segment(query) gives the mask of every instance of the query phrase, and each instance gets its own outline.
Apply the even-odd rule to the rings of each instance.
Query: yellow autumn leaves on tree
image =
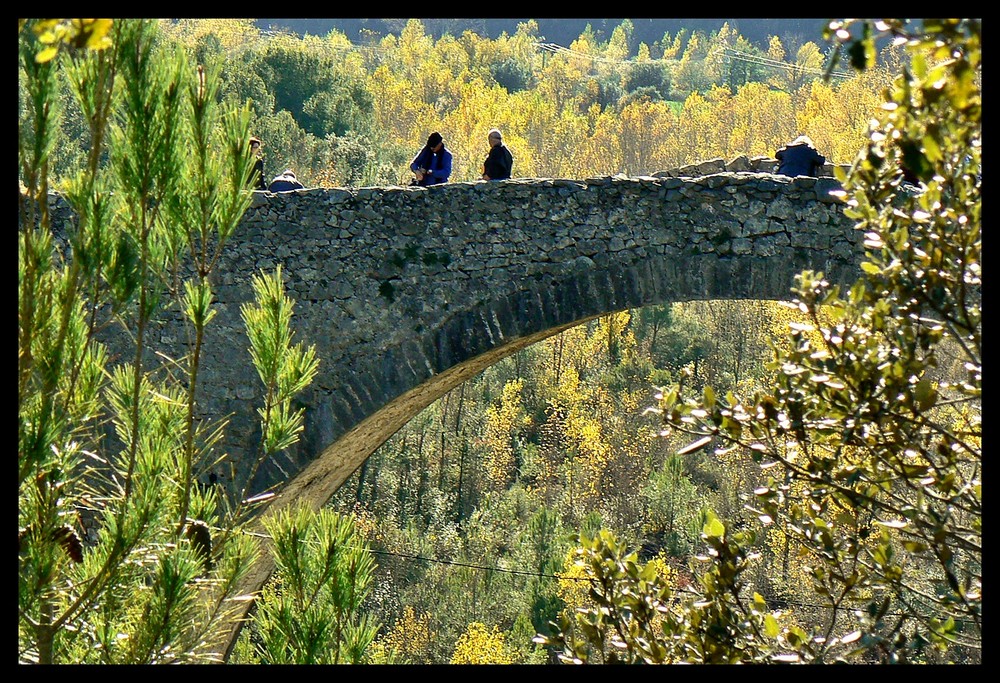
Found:
[[[47,46],[35,56],[36,62],[43,63],[53,59],[58,53],[60,47],[79,49],[101,50],[111,46],[111,39],[108,34],[112,26],[112,19],[46,19],[34,24],[33,29],[40,43]],[[20,19],[20,25],[23,26],[26,20]]]
[[[337,71],[352,83],[362,85],[371,102],[370,124],[351,130],[350,137],[369,135],[381,160],[382,184],[398,183],[408,161],[431,130],[440,131],[453,155],[452,183],[478,180],[487,150],[486,131],[499,127],[515,159],[514,177],[583,178],[613,174],[643,175],[709,159],[773,155],[776,149],[798,135],[808,134],[831,163],[850,163],[865,137],[868,121],[875,113],[888,78],[880,71],[822,81],[823,53],[810,41],[789,52],[776,36],[759,58],[771,71],[747,81],[732,76],[732,55],[754,48],[728,25],[714,35],[680,33],[657,48],[655,60],[645,42],[630,54],[630,24],[623,22],[604,43],[587,31],[560,52],[543,52],[536,22],[522,22],[515,33],[491,39],[470,31],[434,38],[419,19],[410,19],[400,33],[356,45],[336,30],[326,36],[262,35],[249,20],[163,20],[166,35],[193,50],[212,35],[224,49],[227,60],[249,50],[263,50],[265,43],[333,57]],[[302,160],[295,167],[328,183],[344,182],[342,170],[310,168],[318,160]],[[663,79],[658,86],[637,87],[632,79],[643,68]],[[269,149],[276,150],[278,141],[270,140]]]
[[[506,646],[504,633],[495,626],[491,629],[478,622],[471,622],[465,632],[459,639],[450,664],[511,664],[515,662]]]

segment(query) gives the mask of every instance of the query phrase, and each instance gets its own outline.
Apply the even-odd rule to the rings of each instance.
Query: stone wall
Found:
[[[833,177],[791,179],[753,170],[767,160],[746,160],[747,170],[715,170],[721,160],[655,176],[458,183],[429,187],[310,189],[278,194],[259,192],[220,262],[214,282],[218,313],[209,330],[200,380],[199,408],[207,415],[232,415],[225,449],[233,457],[237,479],[248,470],[258,439],[259,380],[251,365],[239,307],[252,299],[251,275],[281,264],[287,293],[295,300],[295,340],[316,346],[321,367],[314,385],[300,398],[308,416],[300,445],[265,465],[255,488],[299,476],[299,485],[327,498],[381,443],[428,403],[504,356],[574,324],[612,311],[674,301],[720,298],[787,298],[795,274],[806,267],[824,271],[832,282],[852,282],[859,274],[860,238],[832,190],[840,189]],[[174,358],[188,349],[178,311],[168,313],[152,334],[157,348]],[[65,209],[53,207],[58,220],[72,220]],[[232,473],[220,468],[216,473],[225,481]]]

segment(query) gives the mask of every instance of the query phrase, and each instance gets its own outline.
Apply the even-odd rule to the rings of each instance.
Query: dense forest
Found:
[[[268,536],[278,566],[226,660],[233,663],[470,663],[815,661],[969,663],[981,661],[979,210],[979,25],[882,26],[882,34],[912,35],[908,46],[864,33],[823,44],[823,20],[802,20],[774,35],[735,21],[582,20],[574,35],[559,35],[546,20],[342,20],[328,28],[314,20],[182,19],[21,25],[19,178],[27,197],[63,191],[81,217],[72,265],[61,270],[46,232],[21,229],[19,247],[20,661],[162,662],[218,659],[213,637],[253,560],[255,537]],[[243,534],[258,501],[204,482],[221,426],[193,420],[200,332],[211,321],[212,248],[221,249],[247,205],[248,136],[262,138],[266,175],[291,167],[309,187],[405,184],[410,160],[430,131],[439,130],[454,155],[453,182],[478,179],[490,127],[503,130],[517,177],[636,176],[717,157],[766,156],[804,132],[833,163],[855,165],[845,187],[868,234],[870,284],[833,292],[819,274],[803,274],[785,302],[738,301],[683,302],[615,313],[559,334],[503,360],[428,407],[373,454],[319,513],[299,510],[263,521],[264,533]],[[273,456],[297,438],[295,397],[316,369],[306,340],[296,340],[279,273],[262,275],[243,314],[264,392],[262,457]],[[157,314],[190,318],[190,357],[161,374],[144,365],[141,339]],[[94,334],[114,321],[136,338],[136,357],[114,369]],[[900,191],[901,159],[920,179],[918,198]],[[20,215],[45,227],[46,212],[23,200]],[[89,538],[75,521],[82,511],[103,521]],[[178,284],[176,263],[194,262],[194,279]],[[913,82],[896,80],[906,64]]]
[[[667,39],[685,29],[689,34],[698,30],[706,35],[718,32],[726,24],[753,44],[765,50],[772,36],[776,36],[793,49],[806,42],[822,44],[824,21],[813,18],[739,18],[735,19],[713,18],[628,18],[633,27],[630,39],[637,50],[638,43],[645,43],[657,51],[666,34]],[[301,19],[279,18],[275,19],[255,19],[255,25],[265,31],[291,31],[298,35],[323,36],[334,30],[344,33],[354,44],[376,41],[390,34],[400,35],[409,19],[319,18]],[[539,17],[533,20],[538,26],[538,33],[541,40],[567,46],[590,28],[599,42],[606,42],[625,19],[621,18]],[[520,23],[527,23],[529,19],[487,17],[483,18],[420,18],[421,22],[436,40],[446,34],[459,36],[467,31],[495,40],[503,34],[514,35]]]
[[[518,24],[516,31],[491,40],[469,30],[433,37],[420,20],[407,20],[399,32],[368,43],[354,43],[336,29],[323,36],[262,33],[251,19],[163,21],[164,39],[187,48],[193,60],[220,67],[220,96],[234,104],[251,103],[253,133],[262,139],[266,180],[290,167],[307,187],[405,184],[410,178],[408,165],[431,131],[440,131],[454,156],[452,181],[478,180],[487,150],[486,131],[497,126],[514,157],[514,177],[583,177],[604,174],[647,174],[717,157],[767,156],[799,134],[808,134],[830,162],[845,164],[853,160],[900,51],[885,52],[877,68],[854,74],[837,67],[829,81],[822,79],[828,51],[813,41],[786,45],[778,35],[771,35],[765,47],[757,47],[725,23],[715,33],[681,28],[649,44],[636,40],[634,23],[626,19],[603,40],[590,26],[559,50],[544,41],[534,20]],[[87,150],[79,145],[59,145],[51,163],[56,177],[79,165]],[[87,139],[82,120],[68,116],[62,130],[68,140]]]

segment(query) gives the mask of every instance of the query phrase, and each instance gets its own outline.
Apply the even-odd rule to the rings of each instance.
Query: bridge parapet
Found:
[[[726,170],[699,176],[596,177],[582,180],[525,178],[498,182],[454,183],[426,188],[403,187],[310,189],[276,194],[259,192],[224,254],[213,283],[217,312],[206,338],[199,408],[208,415],[232,415],[226,450],[240,463],[256,451],[259,380],[251,365],[239,307],[252,299],[251,276],[282,264],[286,290],[295,303],[295,339],[317,346],[321,367],[314,385],[300,398],[307,415],[302,442],[260,472],[257,487],[292,478],[324,461],[324,473],[309,475],[330,493],[380,444],[432,400],[504,356],[581,321],[618,310],[674,301],[720,298],[787,298],[795,274],[806,268],[821,270],[834,282],[852,282],[858,275],[862,239],[831,190],[841,189],[835,178],[792,178],[747,170]],[[180,315],[167,315],[151,333],[157,349],[176,359],[187,349]],[[67,206],[53,200],[54,222],[73,221]]]

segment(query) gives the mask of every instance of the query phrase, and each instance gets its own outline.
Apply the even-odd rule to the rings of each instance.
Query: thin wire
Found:
[[[367,548],[368,552],[374,554],[447,565],[510,574],[562,580],[583,581],[589,582],[593,579],[586,577],[578,577],[510,569],[465,563],[394,552],[376,550]],[[779,599],[774,601],[784,606],[809,607],[819,609],[831,609],[830,605],[821,605],[809,603],[805,603],[789,600]],[[835,607],[835,609],[846,611],[863,611],[864,606]],[[956,617],[952,617],[955,621],[965,623],[976,623],[972,620]],[[670,605],[678,604],[681,598],[674,595],[669,602]],[[898,617],[915,616],[897,613],[887,613],[883,616],[894,616]],[[270,537],[266,535],[254,532],[248,532],[252,535],[263,538]],[[362,549],[357,546],[351,546],[357,549]]]
[[[470,568],[489,571],[519,575],[534,576],[544,578],[567,579],[582,581],[589,581],[589,579],[582,577],[573,577],[518,570],[507,569],[498,567],[492,567],[438,559],[406,554],[395,553],[387,551],[370,550],[373,554],[377,554],[424,561],[434,563]]]
[[[789,71],[796,71],[819,75],[824,75],[824,70],[789,63],[749,53],[744,53],[728,47],[722,47],[707,53],[706,58],[719,54],[723,55],[731,59]],[[533,43],[537,49],[598,62],[619,65],[640,63],[634,59],[626,60],[615,60],[585,53],[552,43]],[[841,71],[833,71],[830,75],[840,78],[850,78],[852,74]],[[662,59],[650,59],[651,62],[668,62],[675,63],[681,60],[661,58]]]
[[[771,59],[763,56],[740,52],[728,47],[719,49],[723,54],[731,59],[770,67],[784,69],[790,71],[798,71],[821,75],[826,72],[822,69],[817,69],[798,65]],[[830,75],[842,78],[849,78],[853,75],[848,72],[838,71],[832,71]]]
[[[548,574],[543,573],[509,569],[464,563],[420,556],[383,551],[369,550],[374,554],[384,555],[408,559],[419,560],[428,562],[510,574],[532,576],[544,578],[553,578],[561,580],[591,581],[591,578]],[[809,607],[819,609],[831,609],[830,605],[821,605],[781,599],[774,601],[784,606]],[[858,611],[865,610],[864,606],[853,606],[851,607],[838,607],[834,609],[846,611]],[[675,596],[669,601],[671,605],[679,603],[681,598]],[[952,617],[957,621],[965,623],[975,623],[971,620]],[[916,616],[897,613],[886,613],[886,616]]]

